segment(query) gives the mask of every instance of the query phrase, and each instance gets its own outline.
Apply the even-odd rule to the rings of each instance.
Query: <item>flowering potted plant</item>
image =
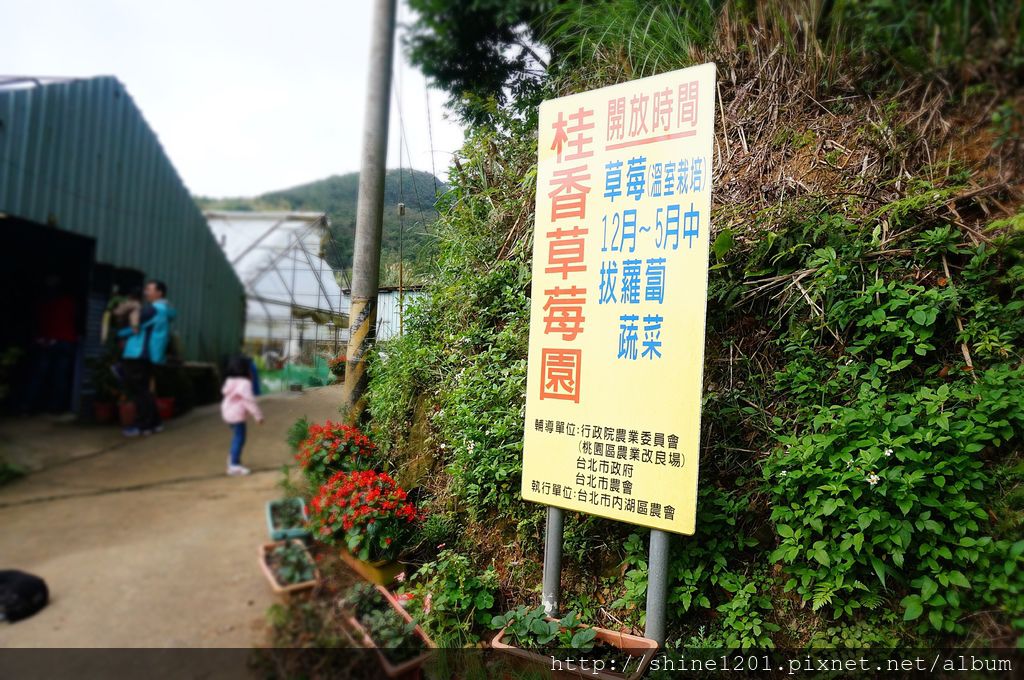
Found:
[[[365,469],[374,467],[376,462],[376,448],[367,436],[357,428],[330,421],[320,424],[309,425],[306,438],[300,443],[296,459],[313,488],[320,486],[335,472]]]
[[[329,359],[328,364],[329,369],[334,376],[339,380],[343,380],[346,372],[347,361],[347,357],[343,355],[339,355],[339,356]]]
[[[413,503],[407,500],[407,494],[388,474],[369,470],[336,473],[321,486],[312,501],[309,525],[313,536],[328,544],[342,544],[341,557],[358,573],[369,581],[386,586],[402,571],[402,566],[397,560],[401,547],[412,532],[421,517]]]

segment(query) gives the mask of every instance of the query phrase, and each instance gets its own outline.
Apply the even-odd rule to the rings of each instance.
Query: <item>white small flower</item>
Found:
[[[781,477],[786,477],[788,474],[789,473],[785,470],[784,470],[779,473],[780,478]]]
[[[893,449],[889,448],[886,448],[883,453],[887,457],[891,457],[893,453]]]
[[[875,473],[871,473],[866,477],[866,481],[872,486],[877,485],[881,478]]]

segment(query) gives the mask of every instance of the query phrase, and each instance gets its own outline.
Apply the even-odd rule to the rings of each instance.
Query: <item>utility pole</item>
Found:
[[[365,356],[374,341],[376,331],[381,249],[384,185],[385,181],[396,0],[373,0],[374,7],[364,125],[363,147],[360,170],[353,266],[345,390],[347,419],[354,422],[361,413],[367,381],[365,370]]]

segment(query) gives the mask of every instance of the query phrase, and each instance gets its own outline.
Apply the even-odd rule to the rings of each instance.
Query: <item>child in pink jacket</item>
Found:
[[[263,416],[255,399],[248,362],[242,357],[234,357],[227,366],[227,378],[222,389],[223,397],[221,407],[223,419],[231,427],[233,434],[228,462],[227,474],[233,476],[249,475],[251,470],[239,464],[246,437],[246,414],[251,414],[259,425],[263,423]]]

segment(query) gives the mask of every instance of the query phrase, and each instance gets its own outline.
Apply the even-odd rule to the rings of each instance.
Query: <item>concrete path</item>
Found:
[[[267,540],[263,503],[278,495],[279,467],[291,459],[284,438],[287,427],[302,414],[314,421],[336,418],[341,388],[327,387],[301,394],[271,395],[260,400],[267,420],[262,427],[251,423],[243,462],[255,471],[249,478],[228,478],[224,471],[230,433],[214,406],[170,422],[164,434],[132,441],[88,458],[54,467],[0,488],[0,568],[19,568],[47,579],[52,603],[35,617],[13,624],[0,623],[0,647],[247,647],[264,641],[266,609],[274,600],[257,565],[257,547]]]

